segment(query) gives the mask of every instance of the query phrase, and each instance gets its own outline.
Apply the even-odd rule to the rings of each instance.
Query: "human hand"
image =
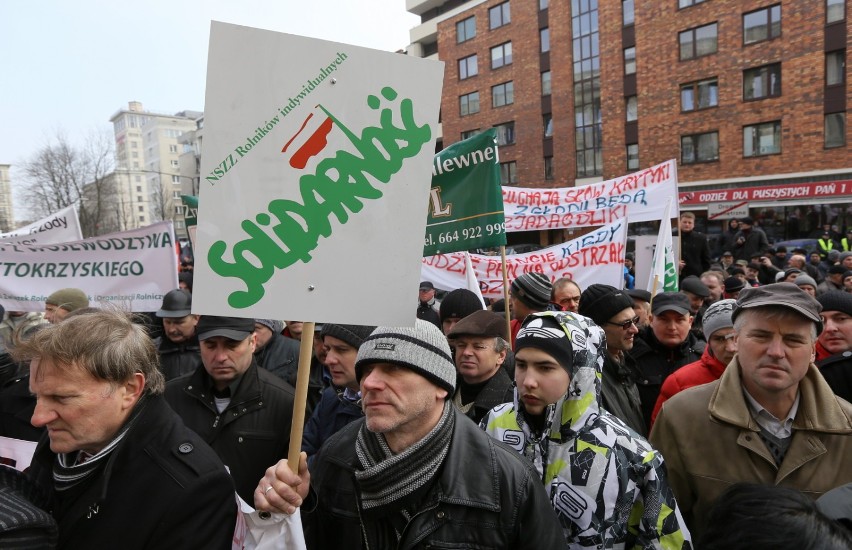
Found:
[[[308,493],[310,484],[310,474],[308,470],[306,452],[300,454],[298,475],[292,472],[286,459],[282,459],[276,464],[268,468],[264,476],[260,481],[254,493],[255,509],[264,511],[282,513],[290,515],[295,513],[296,509],[301,506]]]

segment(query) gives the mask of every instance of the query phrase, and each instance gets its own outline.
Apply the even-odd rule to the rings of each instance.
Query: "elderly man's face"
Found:
[[[58,307],[52,304],[46,304],[45,309],[45,320],[52,324],[56,324],[62,321],[70,312],[62,307]]]
[[[721,297],[724,290],[723,285],[716,276],[707,275],[701,278],[701,282],[710,290],[710,296],[706,301],[711,303],[719,300]]]
[[[215,336],[201,341],[200,352],[204,367],[212,379],[217,390],[222,390],[244,373],[251,364],[256,345],[256,338],[254,332],[242,341],[233,340],[223,336]]]
[[[824,324],[824,328],[818,339],[822,346],[833,355],[847,351],[852,350],[852,317],[845,313],[838,311],[823,311],[821,315]]]
[[[171,341],[178,344],[189,340],[195,333],[195,329],[198,322],[199,316],[191,314],[180,318],[163,318],[164,331],[167,338]]]
[[[36,428],[45,427],[49,437],[51,450],[56,453],[67,453],[80,450],[92,454],[99,452],[111,441],[125,421],[138,399],[141,389],[129,384],[115,386],[106,381],[97,379],[82,369],[74,366],[57,365],[53,360],[36,358],[31,362],[29,387],[37,402],[31,421]]]
[[[566,283],[554,291],[554,301],[561,306],[562,306],[565,311],[578,312],[581,293],[577,285],[570,283]]]
[[[812,334],[814,323],[796,313],[780,316],[764,316],[758,310],[744,311],[741,315],[745,316],[736,338],[738,351],[737,355],[744,386],[751,396],[763,404],[762,398],[784,395],[794,399],[800,381],[805,375],[815,355],[815,342]]]
[[[497,338],[491,337],[482,337],[462,335],[453,339],[452,344],[455,350],[455,362],[457,370],[467,384],[476,384],[484,382],[492,378],[504,361],[507,353],[505,349],[499,352],[495,350]]]
[[[686,340],[692,324],[692,316],[669,310],[661,312],[659,315],[652,315],[650,323],[655,336],[659,342],[668,347],[672,348],[678,346]]]

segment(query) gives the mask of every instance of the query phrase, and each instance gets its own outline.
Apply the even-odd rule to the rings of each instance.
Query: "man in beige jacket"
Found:
[[[669,399],[661,410],[650,437],[651,442],[665,457],[670,482],[685,519],[694,537],[701,534],[709,507],[726,488],[735,483],[749,482],[792,487],[813,498],[852,479],[852,405],[835,396],[813,363],[817,334],[821,329],[820,304],[793,284],[778,283],[744,290],[740,295],[733,316],[738,352],[719,381],[686,390]]]

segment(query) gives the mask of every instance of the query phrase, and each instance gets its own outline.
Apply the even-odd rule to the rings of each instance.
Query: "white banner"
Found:
[[[677,199],[677,180],[676,161],[670,160],[655,166],[628,175],[598,183],[583,186],[546,189],[514,187],[503,186],[503,196],[506,228],[507,232],[598,226],[612,223],[616,220],[626,219],[631,223],[658,220],[662,219],[667,198]]]
[[[414,325],[414,290],[419,280],[443,75],[443,63],[337,43],[214,22],[211,28],[205,113],[205,136],[198,218],[193,307],[196,313],[248,317],[367,324]]]
[[[72,205],[54,214],[8,233],[0,233],[0,241],[25,245],[40,245],[60,243],[79,240],[83,238],[76,210]]]
[[[507,256],[507,271],[509,282],[526,272],[539,272],[545,274],[553,281],[562,277],[570,277],[583,288],[595,283],[607,284],[619,288],[623,288],[624,259],[627,221],[617,221],[571,241],[534,252]],[[424,257],[422,261],[421,280],[432,282],[437,288],[448,290],[466,287],[465,252]],[[503,298],[503,286],[501,257],[470,254],[470,259],[483,295],[492,298]]]
[[[109,302],[124,310],[138,312],[156,311],[162,306],[163,294],[178,287],[177,276],[177,258],[172,222],[160,222],[140,229],[58,244],[37,246],[0,243],[0,304],[8,311],[43,311],[48,296],[55,291],[64,288],[78,288],[87,293],[91,305],[98,307]]]

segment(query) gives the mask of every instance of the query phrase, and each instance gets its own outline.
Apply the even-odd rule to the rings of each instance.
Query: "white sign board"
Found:
[[[443,74],[443,63],[321,40],[214,22],[211,29],[205,114],[205,134],[198,216],[193,308],[196,313],[247,317],[368,324],[413,325],[426,219]]]
[[[83,238],[76,210],[72,205],[54,214],[8,233],[0,233],[0,241],[25,245],[39,245],[60,243],[79,240]]]
[[[571,241],[526,254],[506,255],[507,275],[509,283],[525,272],[537,272],[545,274],[553,281],[562,277],[573,278],[583,289],[594,283],[607,284],[621,289],[624,285],[624,260],[627,222],[622,220],[595,230]],[[437,288],[448,290],[467,288],[464,252],[423,257],[422,279],[433,283]],[[503,298],[502,257],[470,254],[471,262],[483,296],[494,298]]]
[[[738,201],[735,202],[707,203],[708,211],[708,220],[738,219],[749,216],[749,201]]]
[[[177,276],[177,257],[172,222],[160,222],[140,229],[58,244],[37,246],[0,243],[0,304],[8,311],[43,311],[47,297],[55,291],[64,288],[77,288],[87,293],[90,303],[94,306],[110,303],[125,311],[143,312],[156,311],[162,306],[163,294],[178,287]]]

